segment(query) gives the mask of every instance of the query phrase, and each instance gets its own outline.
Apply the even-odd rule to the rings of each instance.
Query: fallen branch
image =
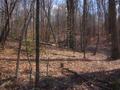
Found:
[[[40,44],[50,46],[57,47],[57,45],[55,44],[43,42],[40,42]]]
[[[15,79],[15,77],[9,77],[11,78],[4,79],[0,81],[0,87],[3,87],[10,82],[14,81]]]

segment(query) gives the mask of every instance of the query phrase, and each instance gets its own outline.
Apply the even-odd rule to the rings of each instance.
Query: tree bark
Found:
[[[68,46],[67,44],[68,48],[73,49],[75,49],[75,34],[74,23],[74,19],[75,5],[75,0],[67,0],[66,4],[67,2],[67,42]]]
[[[40,4],[39,0],[36,0],[36,72],[35,83],[35,87],[38,88],[39,86],[39,76],[40,78],[39,71],[39,51],[40,53],[39,48],[39,27],[40,29],[39,24],[39,18],[40,20],[39,16],[39,12]]]
[[[86,58],[86,44],[87,44],[86,40],[87,42],[86,38],[86,34],[87,20],[87,0],[84,0],[83,10],[83,14],[82,25],[82,33],[81,31],[82,35],[82,41],[83,45],[82,50],[84,53],[84,58]]]
[[[115,0],[109,0],[109,28],[111,36],[111,41],[112,45],[111,52],[111,58],[114,59],[118,59],[120,57],[119,48],[118,34],[118,32],[116,26],[116,5]]]

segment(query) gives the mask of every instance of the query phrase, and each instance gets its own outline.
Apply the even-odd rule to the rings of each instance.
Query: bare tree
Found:
[[[29,12],[26,14],[25,12],[24,22],[22,27],[21,30],[19,38],[19,42],[18,51],[17,57],[16,68],[16,74],[15,72],[16,78],[18,78],[19,70],[20,59],[20,55],[21,51],[22,43],[24,37],[22,37],[26,34],[28,27],[28,26],[30,23],[32,16],[32,8],[33,10],[35,0],[32,0],[31,3]]]
[[[11,1],[5,0],[4,0],[5,8],[5,13],[6,19],[5,20],[5,24],[1,33],[0,38],[0,42],[3,47],[4,47],[5,42],[9,34],[10,30],[10,19],[11,17],[17,2],[19,1],[17,0],[14,1],[14,0],[10,2]]]
[[[71,49],[75,49],[75,33],[74,24],[74,20],[75,6],[75,0],[66,0],[67,6],[67,43],[69,48]]]
[[[86,43],[87,45],[86,38],[87,37],[86,34],[87,27],[86,29],[87,23],[87,8],[88,10],[87,6],[88,8],[87,1],[88,0],[84,0],[83,8],[83,12],[82,25],[82,33],[81,31],[82,35],[83,47],[82,46],[83,50],[82,50],[84,53],[84,58],[86,58],[86,54],[85,56],[86,52]]]
[[[36,0],[36,72],[35,83],[35,87],[38,88],[39,86],[39,75],[40,77],[39,72],[39,51],[40,53],[39,48],[39,13],[40,5],[40,1],[38,0]]]
[[[115,0],[109,0],[109,28],[111,35],[112,48],[111,53],[112,53],[111,56],[112,59],[118,59],[120,56],[119,49],[119,45],[118,41],[119,43],[118,38],[118,32],[116,26],[116,4]]]

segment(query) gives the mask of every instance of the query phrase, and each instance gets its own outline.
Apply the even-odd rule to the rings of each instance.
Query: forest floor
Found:
[[[47,49],[47,48],[43,50],[43,53],[41,53],[40,71],[41,78],[40,81],[40,86],[38,90],[120,90],[120,60],[116,60],[114,61],[108,60],[106,55],[101,53],[97,53],[94,57],[91,52],[86,54],[86,59],[83,59],[83,53],[70,51],[66,50],[54,49]],[[7,47],[3,52],[1,49],[0,56],[0,90],[32,90],[34,84],[35,68],[35,64],[34,59],[32,62],[31,60],[32,68],[32,73],[30,73],[30,66],[27,60],[21,60],[20,65],[19,73],[19,77],[16,81],[14,78],[16,67],[16,60],[12,60],[12,59],[16,59],[17,51],[10,47]],[[23,59],[27,57],[25,57],[25,53],[24,51],[21,55]],[[31,81],[30,79],[30,74],[31,75]]]

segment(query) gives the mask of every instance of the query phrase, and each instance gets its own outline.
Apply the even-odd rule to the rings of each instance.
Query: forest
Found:
[[[0,90],[120,90],[120,25],[120,0],[0,0]]]

